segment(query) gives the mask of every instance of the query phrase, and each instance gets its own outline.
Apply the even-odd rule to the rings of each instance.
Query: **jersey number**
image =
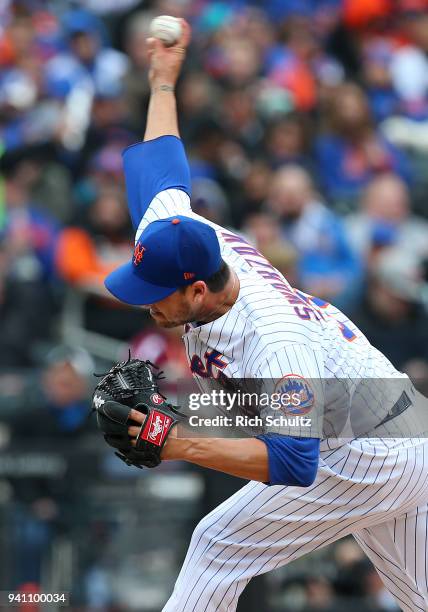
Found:
[[[320,309],[326,309],[330,304],[324,300],[316,297],[304,295],[298,291],[297,292],[300,297],[305,300],[306,303],[313,302],[311,303]],[[357,337],[351,329],[342,322],[337,321],[338,326],[340,331],[342,335],[347,341],[352,342]],[[311,318],[309,316],[305,318]],[[299,316],[301,316],[298,312]]]

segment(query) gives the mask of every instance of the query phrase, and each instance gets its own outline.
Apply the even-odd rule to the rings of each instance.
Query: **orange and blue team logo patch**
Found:
[[[288,416],[299,416],[304,415],[310,412],[314,404],[315,398],[313,390],[309,382],[304,378],[296,374],[288,374],[281,379],[275,386],[275,392],[281,394],[281,410]]]
[[[142,260],[144,252],[146,251],[146,248],[141,245],[138,242],[134,250],[133,258],[133,262],[136,266],[140,264]]]

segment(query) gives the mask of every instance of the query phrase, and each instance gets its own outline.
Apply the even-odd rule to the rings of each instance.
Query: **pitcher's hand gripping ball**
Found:
[[[161,377],[162,372],[157,373],[152,369],[157,367],[147,361],[129,359],[114,365],[103,377],[97,385],[93,395],[92,406],[97,416],[98,427],[103,432],[105,441],[111,446],[117,449],[116,455],[130,466],[154,468],[161,463],[161,452],[167,438],[172,429],[184,416],[173,406],[167,402],[165,397],[160,393],[157,382]],[[133,446],[132,439],[128,434],[128,427],[132,425],[141,425],[130,419],[131,408],[142,412],[146,417]]]
[[[150,35],[161,40],[165,46],[169,47],[177,43],[182,34],[182,29],[180,19],[167,15],[164,15],[154,18],[150,25]]]

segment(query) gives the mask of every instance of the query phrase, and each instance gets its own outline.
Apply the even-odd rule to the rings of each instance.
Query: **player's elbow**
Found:
[[[276,484],[306,488],[310,487],[315,481],[318,469],[318,456],[314,457],[309,457],[299,458],[299,463],[291,467],[289,461],[283,463],[278,469],[270,471],[270,484]]]
[[[296,486],[302,487],[306,488],[311,486],[315,481],[318,469],[318,458],[315,460],[309,461],[305,463],[304,467],[301,474],[300,473],[296,479],[295,487]]]
[[[316,478],[318,468],[319,448],[319,440],[314,438],[295,438],[272,434],[258,436],[266,444],[268,452],[269,472],[269,485],[278,485],[295,486],[306,488],[312,485]]]

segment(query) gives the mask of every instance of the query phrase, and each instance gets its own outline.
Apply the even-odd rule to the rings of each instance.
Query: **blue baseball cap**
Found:
[[[66,33],[71,36],[78,33],[99,34],[101,29],[101,25],[99,19],[92,13],[84,9],[72,9],[65,14],[63,21]]]
[[[105,285],[109,292],[123,302],[134,305],[147,305],[160,301],[175,292],[178,288],[187,286],[198,280],[205,280],[220,269],[222,260],[219,243],[214,229],[207,224],[185,216],[175,216],[151,222],[145,229],[136,243],[132,259],[108,275],[105,280]]]

